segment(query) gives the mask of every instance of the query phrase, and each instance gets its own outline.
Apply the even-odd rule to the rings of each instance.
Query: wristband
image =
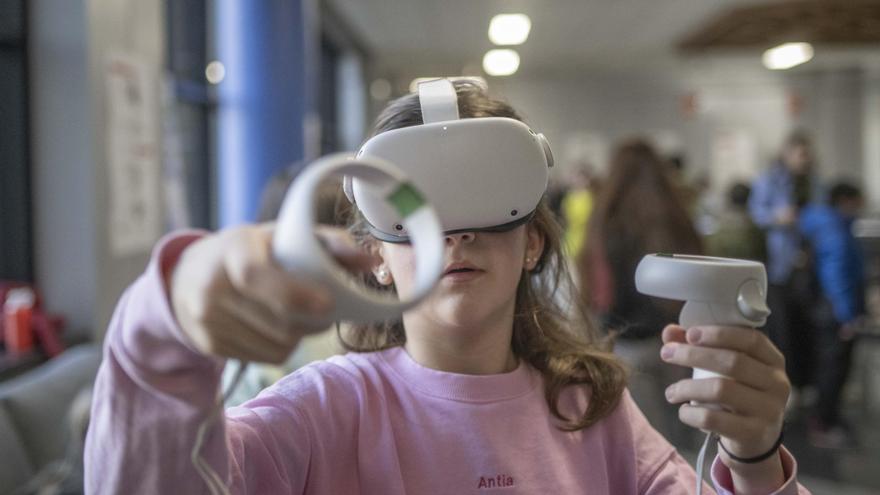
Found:
[[[740,457],[733,454],[724,446],[722,441],[719,438],[718,444],[723,451],[732,459],[740,463],[749,464],[755,464],[767,459],[776,453],[783,441],[783,431],[781,430],[778,438],[772,447],[765,453],[754,457],[746,458]]]

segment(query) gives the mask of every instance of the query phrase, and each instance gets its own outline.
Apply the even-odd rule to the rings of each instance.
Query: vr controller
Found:
[[[341,320],[360,322],[380,321],[398,316],[427,296],[442,274],[444,244],[439,220],[421,193],[396,166],[375,157],[362,157],[356,160],[351,154],[334,154],[314,162],[301,173],[290,187],[281,208],[272,246],[275,259],[288,271],[295,272],[313,281],[321,283],[330,290],[336,303],[331,313],[321,320],[304,318],[306,322],[322,325]],[[411,234],[414,250],[417,254],[415,291],[411,297],[401,301],[388,294],[369,289],[343,270],[323,248],[315,233],[315,194],[321,182],[331,174],[342,174],[358,178],[363,185],[364,194],[394,210]]]
[[[635,276],[636,288],[640,293],[661,298],[686,301],[679,316],[679,324],[686,328],[701,325],[741,326],[756,328],[764,325],[770,312],[766,304],[767,276],[762,263],[737,259],[669,254],[652,254],[644,257],[638,265]],[[693,378],[706,378],[721,375],[707,370],[694,369]]]

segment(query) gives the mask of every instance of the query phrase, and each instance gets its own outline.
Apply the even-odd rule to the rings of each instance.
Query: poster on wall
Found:
[[[110,248],[113,255],[121,256],[147,252],[161,234],[159,187],[161,168],[157,115],[158,101],[155,80],[147,64],[134,55],[117,53],[109,56],[106,63],[105,83],[106,95],[106,150],[108,165],[108,175],[107,179]]]

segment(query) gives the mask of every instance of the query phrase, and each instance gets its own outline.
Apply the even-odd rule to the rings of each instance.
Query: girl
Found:
[[[396,322],[354,328],[344,340],[354,352],[310,365],[286,377],[243,406],[230,409],[203,434],[202,458],[235,493],[391,494],[456,493],[691,493],[696,482],[693,470],[646,421],[625,390],[624,369],[582,325],[574,329],[554,302],[554,292],[566,276],[557,227],[543,203],[530,222],[507,232],[467,232],[445,236],[446,274],[430,298]],[[324,289],[282,271],[270,257],[271,226],[233,228],[210,235],[187,233],[171,235],[160,243],[146,272],[123,294],[106,338],[106,355],[96,384],[92,423],[87,444],[87,491],[107,493],[203,493],[208,489],[188,456],[214,404],[224,358],[280,362],[311,329],[290,322],[292,313],[322,314],[334,304]],[[726,450],[741,459],[771,453],[760,463],[739,463],[724,453],[712,467],[716,486],[724,493],[797,493],[794,460],[785,449],[776,449],[788,387],[780,355],[760,333],[743,329],[666,327],[664,359],[678,365],[718,370],[732,379],[679,382],[667,394],[674,404],[693,400],[724,405],[730,412],[683,405],[680,416],[686,424],[720,433]],[[410,246],[365,240],[372,254],[359,253],[340,232],[324,233],[330,250],[352,270],[366,270],[372,283],[406,296],[412,288],[415,261]],[[519,118],[511,107],[486,95],[477,85],[456,82],[461,118],[492,116]],[[410,94],[391,104],[377,121],[376,133],[421,123],[418,96]]]

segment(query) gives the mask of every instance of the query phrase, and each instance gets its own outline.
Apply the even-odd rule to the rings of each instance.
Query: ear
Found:
[[[385,260],[385,251],[383,243],[378,241],[370,242],[368,250],[373,254],[379,257],[382,261],[372,268],[372,272],[377,281],[382,285],[386,286],[393,284],[393,278]]]
[[[524,269],[529,271],[535,268],[543,252],[545,245],[545,239],[544,234],[537,229],[531,222],[526,227],[526,244]]]

